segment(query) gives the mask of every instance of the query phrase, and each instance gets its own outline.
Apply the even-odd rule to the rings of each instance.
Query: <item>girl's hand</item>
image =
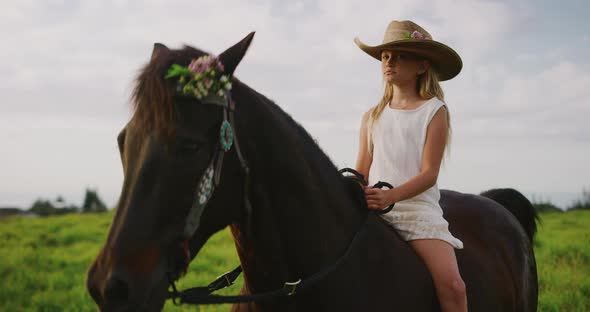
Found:
[[[378,210],[383,209],[387,207],[393,203],[391,196],[390,189],[384,190],[377,188],[373,188],[370,186],[364,186],[365,195],[367,203],[369,209]]]

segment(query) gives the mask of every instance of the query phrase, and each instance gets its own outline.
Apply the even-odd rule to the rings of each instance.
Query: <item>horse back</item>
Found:
[[[449,229],[454,236],[463,241],[464,248],[455,250],[461,275],[465,282],[467,290],[469,309],[477,311],[536,311],[537,295],[537,286],[536,265],[531,241],[521,223],[508,209],[492,199],[483,196],[468,194],[447,190],[441,190],[441,198],[440,203],[445,218],[449,223]]]

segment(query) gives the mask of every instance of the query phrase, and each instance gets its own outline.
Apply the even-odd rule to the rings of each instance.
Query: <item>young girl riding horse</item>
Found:
[[[462,69],[462,62],[458,54],[448,46],[433,40],[431,35],[420,26],[410,21],[392,21],[387,28],[382,45],[368,46],[355,37],[355,43],[365,52],[380,61],[385,85],[384,95],[380,102],[365,113],[362,119],[360,131],[360,142],[356,168],[372,185],[380,180],[388,182],[397,187],[392,189],[364,188],[369,209],[382,209],[396,202],[394,209],[382,216],[419,255],[431,273],[442,311],[468,311],[465,284],[460,276],[454,249],[463,249],[463,242],[451,234],[439,203],[440,196],[437,180],[441,163],[450,132],[449,114],[439,82],[455,77]]]

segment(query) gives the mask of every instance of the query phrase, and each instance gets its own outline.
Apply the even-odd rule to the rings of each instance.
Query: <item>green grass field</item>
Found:
[[[96,311],[96,307],[84,288],[85,272],[96,255],[106,235],[113,214],[106,213],[96,215],[90,214],[28,219],[16,217],[0,219],[0,311]],[[541,215],[542,219],[535,245],[540,284],[539,311],[590,311],[590,211],[576,211],[565,213],[546,213]],[[179,288],[206,285],[218,275],[235,267],[238,261],[229,232],[225,230],[213,236],[195,261],[191,264],[188,275],[179,282]],[[164,311],[227,311],[229,306],[176,307],[168,302]],[[236,294],[241,287],[241,278],[236,285],[219,293],[226,294]]]

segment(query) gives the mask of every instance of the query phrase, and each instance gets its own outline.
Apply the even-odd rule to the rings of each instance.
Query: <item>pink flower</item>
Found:
[[[200,73],[204,71],[208,66],[207,61],[206,59],[202,57],[192,61],[189,65],[188,68],[191,72],[196,73]]]
[[[209,69],[223,71],[224,67],[217,57],[206,55],[194,60],[189,64],[188,68],[191,72],[195,73],[202,73]]]
[[[425,37],[421,32],[415,31],[410,35],[411,40],[412,39],[425,39]]]

